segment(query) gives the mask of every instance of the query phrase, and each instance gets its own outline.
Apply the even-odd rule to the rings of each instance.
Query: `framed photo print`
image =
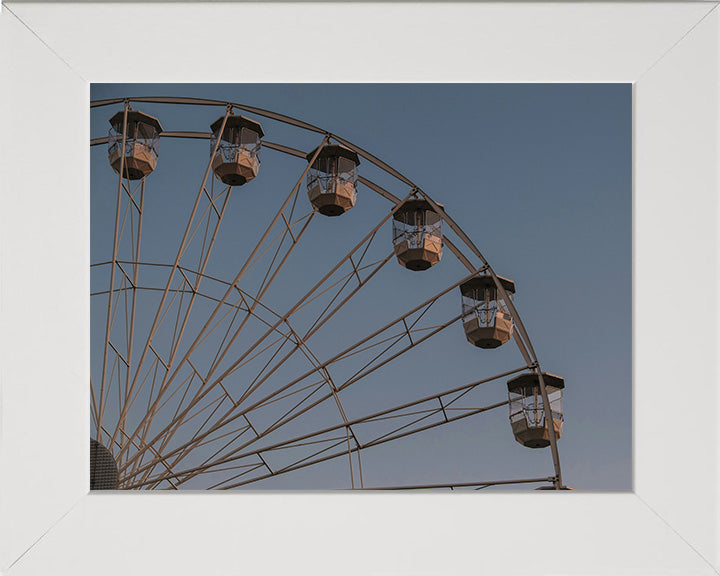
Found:
[[[1,125],[0,296],[0,573],[14,575],[125,573],[444,575],[476,571],[508,574],[715,574],[720,568],[717,384],[719,24],[717,2],[609,3],[7,3],[0,14]]]

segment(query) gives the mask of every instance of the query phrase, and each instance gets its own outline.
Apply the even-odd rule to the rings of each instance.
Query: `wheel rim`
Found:
[[[441,298],[451,296],[462,281],[481,271],[495,273],[470,240],[444,212],[445,220],[461,242],[445,239],[446,247],[470,275],[447,283],[450,287],[400,313],[388,324],[377,326],[369,338],[355,339],[332,357],[316,355],[307,342],[394,258],[392,253],[372,262],[364,259],[382,239],[379,233],[405,199],[418,197],[434,205],[434,200],[404,176],[368,152],[342,138],[290,117],[237,104],[191,99],[134,98],[131,102],[176,105],[213,104],[260,115],[318,135],[321,144],[336,143],[356,151],[360,157],[399,180],[406,197],[396,196],[361,175],[358,180],[365,190],[377,192],[393,206],[312,290],[285,311],[275,311],[263,301],[283,267],[269,266],[257,291],[242,288],[247,271],[277,244],[272,263],[285,263],[318,214],[300,210],[307,168],[299,176],[271,223],[234,278],[220,279],[206,272],[233,191],[213,177],[209,159],[173,262],[144,261],[141,250],[146,191],[155,175],[138,180],[118,177],[112,257],[93,263],[93,274],[105,279],[105,290],[95,288],[92,298],[106,302],[102,369],[93,371],[91,386],[94,437],[109,448],[120,469],[120,488],[235,488],[342,457],[346,458],[351,488],[364,487],[361,454],[373,447],[506,405],[506,401],[468,410],[457,409],[457,402],[480,386],[526,369],[540,369],[534,350],[515,308],[511,309],[518,323],[515,342],[521,354],[521,364],[463,385],[447,388],[358,416],[348,415],[341,397],[345,390],[457,322],[458,318],[435,325],[437,331],[418,323]],[[403,327],[399,336],[412,344],[399,354],[389,347],[360,373],[336,383],[329,369],[363,351],[376,351]],[[262,351],[272,358],[247,387],[228,390],[227,382]],[[331,301],[304,333],[294,325],[294,315],[324,294]],[[295,430],[296,422],[324,403],[335,408],[336,424],[325,426],[322,420],[313,421],[312,430]],[[313,368],[270,388],[263,388],[297,354],[303,356]],[[240,351],[233,345],[250,323],[258,323],[267,329]],[[265,141],[263,147],[304,161],[307,151]],[[393,419],[401,423],[391,432],[384,429],[359,440],[357,431]],[[158,302],[155,312],[139,319],[139,299],[152,292]],[[357,277],[358,288],[346,301],[347,294],[329,288]],[[192,361],[199,350],[215,356],[204,370]],[[552,442],[555,472],[542,480],[559,481],[557,446]],[[296,453],[291,462],[269,463],[280,451]],[[278,421],[269,416],[284,401],[291,406]],[[122,100],[95,102],[93,106],[131,104]],[[284,344],[295,348],[281,363]],[[206,135],[179,133],[182,138],[210,138]],[[408,424],[414,411],[425,410],[412,425]],[[293,404],[286,399],[306,394],[302,402]],[[262,427],[256,419],[265,410]],[[191,251],[197,263],[187,263]],[[164,338],[165,351],[158,343]]]

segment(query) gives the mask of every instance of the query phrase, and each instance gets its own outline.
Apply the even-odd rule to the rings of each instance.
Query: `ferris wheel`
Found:
[[[105,240],[93,245],[91,269],[91,489],[224,489],[274,487],[273,480],[339,463],[346,489],[477,488],[516,483],[563,489],[557,441],[561,437],[563,377],[543,371],[513,300],[515,282],[497,273],[437,199],[372,153],[333,133],[289,116],[233,102],[192,98],[136,97],[93,101],[90,108],[106,111],[110,136],[92,139],[93,171],[102,172],[103,184],[92,190],[93,202],[104,202],[107,209],[91,222],[95,235]],[[507,432],[526,448],[549,448],[551,458],[541,474],[519,478],[486,478],[381,485],[368,480],[372,452],[419,438],[413,449],[422,461],[422,439],[449,426],[501,410],[506,413]],[[469,351],[486,359],[502,351],[503,366],[487,361],[487,372],[462,382],[436,377],[443,360],[442,338],[460,338]],[[208,113],[204,130],[165,130],[163,113],[178,123],[189,108]],[[492,402],[480,392],[494,385]]]

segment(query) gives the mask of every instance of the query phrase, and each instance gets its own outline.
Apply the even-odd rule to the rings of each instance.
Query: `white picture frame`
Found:
[[[50,574],[354,574],[362,575],[519,574],[717,574],[720,570],[720,436],[718,264],[718,162],[720,118],[720,11],[717,2],[582,3],[313,3],[95,3],[53,4],[6,2],[0,15],[0,470],[0,574],[19,576]],[[174,493],[88,493],[89,257],[89,82],[173,82],[364,82],[632,82],[634,86],[634,313],[634,491],[626,493],[549,492],[460,494]],[[669,325],[662,310],[680,289],[688,306],[688,325]],[[322,69],[306,65],[308,55],[320,52],[338,64]],[[233,68],[212,56],[218,51],[237,54]],[[124,42],[129,30],[143,31],[141,42]],[[235,23],[238,34],[219,33]],[[325,47],[343,45],[342,56]]]

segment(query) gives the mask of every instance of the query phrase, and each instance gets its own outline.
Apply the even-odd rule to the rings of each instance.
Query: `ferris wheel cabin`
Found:
[[[510,422],[516,440],[525,446],[531,448],[543,448],[550,445],[550,438],[545,423],[545,412],[537,373],[525,373],[511,379],[507,383],[510,406]],[[562,406],[562,391],[564,387],[564,378],[548,373],[542,372],[542,375],[551,409],[554,431],[556,440],[561,437],[563,421]]]
[[[513,328],[513,321],[506,302],[501,295],[491,275],[484,275],[470,279],[461,285],[463,324],[467,340],[475,346],[485,349],[497,348],[510,340]],[[515,293],[515,283],[507,278],[497,277],[509,298]]]
[[[150,174],[155,168],[157,163],[159,144],[159,139],[162,128],[157,118],[136,110],[128,110],[125,123],[125,110],[115,114],[110,120],[111,128],[109,133],[108,146],[109,161],[114,171],[122,176],[132,180],[139,180]],[[123,138],[125,134],[125,148],[123,153]]]
[[[395,254],[400,264],[410,270],[417,271],[426,270],[438,263],[442,256],[442,215],[436,212],[426,200],[418,199],[413,199],[405,202],[393,215],[393,241]]]
[[[307,177],[308,196],[313,206],[322,214],[328,216],[338,216],[349,210],[355,205],[356,196],[357,167],[360,162],[358,156],[354,151],[339,145],[325,145],[319,152],[315,149],[307,155],[308,162],[312,161]]]
[[[220,141],[212,161],[212,166],[215,176],[223,183],[232,186],[240,186],[256,177],[259,170],[259,153],[261,146],[261,139],[264,135],[261,125],[251,119],[237,115],[228,116],[221,135],[220,131],[225,117],[221,117],[212,123],[211,154],[214,150],[219,137]]]

